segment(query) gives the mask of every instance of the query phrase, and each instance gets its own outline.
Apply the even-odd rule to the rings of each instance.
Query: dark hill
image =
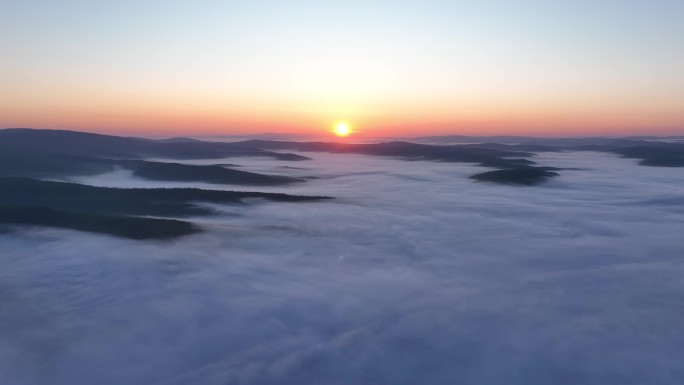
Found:
[[[303,142],[254,140],[239,142],[246,146],[272,150],[290,149],[303,151],[339,153],[349,153],[382,156],[390,156],[410,160],[424,160],[448,162],[476,163],[485,166],[500,168],[525,166],[534,164],[534,162],[523,158],[533,156],[533,154],[525,152],[491,148],[431,145],[399,141],[382,143],[362,144],[327,142]]]
[[[60,130],[8,129],[0,130],[0,152],[19,152],[27,154],[62,154],[74,156],[87,156],[117,158],[133,158],[160,157],[174,159],[187,159],[236,157],[251,156],[269,157],[281,160],[305,160],[309,158],[293,154],[282,154],[240,144],[216,142],[206,142],[197,140],[189,141],[175,141],[122,137],[90,133]]]
[[[684,167],[684,145],[678,144],[669,144],[666,146],[638,146],[616,150],[616,152],[626,158],[633,158],[640,159],[639,164],[649,166],[674,167]]]
[[[9,129],[0,130],[0,150],[31,153],[54,153],[74,155],[121,156],[148,151],[155,145],[154,141],[146,139],[130,138],[90,133],[60,130]]]
[[[168,163],[141,161],[131,161],[126,163],[126,167],[130,168],[134,171],[134,175],[140,177],[153,180],[200,182],[222,184],[272,186],[303,182],[304,180],[290,177],[271,175],[267,175],[231,169],[217,165],[189,165],[174,163]]]
[[[650,137],[603,138],[599,137],[577,138],[528,138],[517,143],[506,144],[492,143],[481,143],[462,145],[460,147],[471,149],[479,148],[486,149],[517,151],[543,152],[558,151],[593,151],[617,154],[625,158],[640,159],[639,164],[646,166],[673,167],[684,167],[684,145],[679,137]]]
[[[174,188],[170,189],[125,189],[97,187],[71,183],[43,181],[25,178],[0,178],[0,223],[38,225],[102,233],[136,239],[165,239],[194,233],[200,230],[189,222],[167,219],[146,218],[141,216],[175,217],[213,214],[211,209],[197,205],[198,202],[217,203],[240,203],[247,198],[258,198],[284,202],[300,202],[321,200],[331,198],[315,196],[299,196],[275,193],[245,192]]]
[[[201,140],[192,138],[184,137],[173,137],[171,138],[159,139],[156,141],[161,142],[173,143],[176,142],[202,142]]]
[[[553,151],[593,151],[617,154],[625,158],[640,159],[639,164],[647,166],[674,167],[684,167],[684,146],[679,137],[638,137],[612,138],[591,137],[587,138],[529,138],[516,144],[481,143],[460,145],[465,148],[480,148],[516,151],[546,152]]]
[[[150,239],[169,239],[192,234],[201,230],[189,222],[179,220],[122,216],[73,212],[43,207],[33,207],[29,206],[11,207],[0,206],[0,223],[19,225],[34,225],[69,229],[90,232],[107,234],[122,237],[141,240]]]
[[[0,178],[0,201],[3,205],[22,206],[35,206],[86,212],[91,213],[103,213],[166,216],[178,216],[210,214],[211,210],[197,206],[194,202],[221,203],[240,203],[247,198],[261,198],[274,201],[294,202],[312,201],[331,198],[315,196],[300,196],[277,193],[243,192],[182,188],[126,189],[89,186],[74,183],[43,181],[25,178]]]
[[[58,154],[27,153],[12,151],[0,151],[0,176],[7,177],[20,177],[43,178],[77,176],[98,174],[114,170],[116,162],[108,160],[90,157],[62,155]]]
[[[11,177],[54,178],[62,178],[87,175],[94,175],[111,171],[118,167],[122,167],[130,170],[138,177],[154,180],[215,183],[222,184],[272,186],[303,182],[301,179],[272,175],[267,175],[244,171],[230,169],[219,165],[188,165],[175,163],[153,162],[138,160],[127,160],[105,159],[83,156],[74,156],[55,154],[44,154],[40,153],[30,154],[11,152],[0,153],[0,176]]]
[[[537,167],[522,167],[524,168],[507,169],[485,172],[473,175],[470,178],[477,181],[498,183],[499,184],[524,185],[530,186],[539,184],[551,178],[559,175],[558,173]]]

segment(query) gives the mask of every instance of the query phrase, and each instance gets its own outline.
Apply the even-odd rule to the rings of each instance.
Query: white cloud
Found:
[[[593,153],[542,154],[536,160],[542,165],[576,168],[538,187],[514,187],[471,182],[466,177],[483,169],[464,164],[404,161],[359,155],[307,154],[315,160],[295,164],[305,170],[281,168],[289,163],[263,159],[239,159],[245,170],[296,176],[319,176],[305,184],[258,190],[336,196],[336,201],[297,204],[258,202],[242,206],[221,206],[221,216],[197,218],[207,232],[168,243],[140,242],[74,232],[42,229],[0,236],[2,268],[0,272],[0,373],[7,384],[352,384],[678,384],[684,381],[679,357],[684,353],[683,290],[684,211],[676,209],[683,196],[680,169],[637,166],[634,161]],[[122,173],[79,179],[92,184],[124,186],[172,186],[176,183],[148,182]],[[218,185],[183,184],[214,188]]]

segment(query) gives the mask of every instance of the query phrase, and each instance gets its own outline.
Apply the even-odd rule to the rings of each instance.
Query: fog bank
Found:
[[[141,242],[60,230],[19,228],[0,236],[0,305],[0,376],[6,384],[474,384],[681,384],[684,380],[681,357],[684,352],[683,304],[684,196],[681,169],[636,166],[636,161],[593,152],[547,153],[534,159],[543,165],[566,168],[559,177],[536,187],[512,187],[469,181],[468,176],[487,169],[471,165],[387,159],[369,156],[305,153],[314,160],[293,164],[269,159],[229,159],[243,170],[296,177],[317,177],[302,184],[257,190],[338,197],[333,201],[304,204],[255,201],[245,205],[214,205],[221,215],[193,219],[207,231],[170,242]],[[254,187],[147,181],[122,170],[73,180],[94,185],[124,187],[189,186],[247,191]],[[198,160],[191,164],[223,163]]]

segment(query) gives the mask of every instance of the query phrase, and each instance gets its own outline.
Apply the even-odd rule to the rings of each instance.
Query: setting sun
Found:
[[[334,131],[333,131],[335,135],[342,137],[344,137],[348,136],[351,132],[349,125],[345,122],[340,122],[335,125]]]

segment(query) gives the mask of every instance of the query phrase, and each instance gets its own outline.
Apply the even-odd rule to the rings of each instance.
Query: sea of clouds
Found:
[[[315,177],[302,184],[276,188],[232,187],[194,183],[149,182],[122,170],[76,181],[102,186],[135,187],[189,186],[335,196],[333,202],[277,203],[256,200],[244,205],[213,205],[219,216],[192,218],[207,230],[203,233],[168,242],[135,241],[65,230],[22,228],[0,237],[0,383],[9,385],[266,384],[526,385],[535,384],[573,385],[684,384],[684,188],[682,169],[637,166],[635,161],[592,152],[540,154],[540,165],[570,168],[559,177],[537,187],[517,187],[473,182],[466,177],[485,169],[465,164],[398,160],[373,156],[306,153],[312,161],[286,162],[252,157],[190,162],[195,164],[238,163],[243,170],[301,177]]]

